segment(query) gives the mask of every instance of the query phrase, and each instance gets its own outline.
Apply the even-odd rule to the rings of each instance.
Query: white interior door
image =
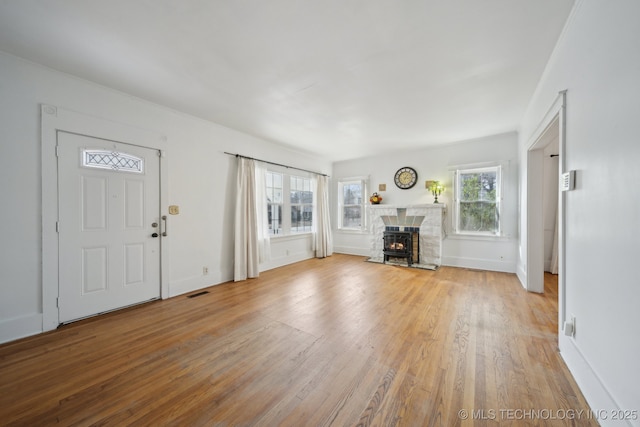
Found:
[[[59,321],[63,323],[160,297],[160,193],[159,158],[157,150],[59,131],[58,135],[59,259]]]

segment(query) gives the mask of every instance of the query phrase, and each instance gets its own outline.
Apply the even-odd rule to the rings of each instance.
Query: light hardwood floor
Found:
[[[362,257],[335,255],[325,259],[314,259],[262,273],[261,278],[207,288],[209,293],[192,298],[181,296],[103,315],[62,327],[58,330],[0,346],[0,425],[54,425],[307,426],[378,425],[382,426],[461,425],[598,425],[587,417],[588,406],[557,351],[557,286],[548,274],[545,295],[527,293],[512,274],[443,267],[436,272],[368,263]]]

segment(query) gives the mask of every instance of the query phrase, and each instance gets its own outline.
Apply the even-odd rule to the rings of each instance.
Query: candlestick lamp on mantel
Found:
[[[434,204],[438,204],[439,203],[438,198],[445,189],[444,185],[439,181],[435,180],[431,180],[429,181],[425,181],[425,188],[430,191],[435,198],[434,203]]]

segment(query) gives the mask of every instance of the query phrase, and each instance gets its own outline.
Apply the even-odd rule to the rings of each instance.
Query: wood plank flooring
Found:
[[[545,295],[526,293],[514,275],[443,267],[435,272],[364,262],[364,258],[337,254],[325,259],[315,259],[265,272],[257,279],[211,287],[206,294],[192,298],[184,296],[158,301],[64,326],[55,331],[0,346],[0,424],[32,426],[48,425],[153,426],[337,426],[576,425],[598,425],[588,417],[588,406],[559,355],[557,347],[557,286],[548,274]]]

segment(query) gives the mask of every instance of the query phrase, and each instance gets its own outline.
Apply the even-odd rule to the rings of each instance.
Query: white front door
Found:
[[[57,145],[58,158],[59,236],[59,322],[63,323],[160,297],[160,195],[159,157],[157,150],[64,132],[58,132]]]

